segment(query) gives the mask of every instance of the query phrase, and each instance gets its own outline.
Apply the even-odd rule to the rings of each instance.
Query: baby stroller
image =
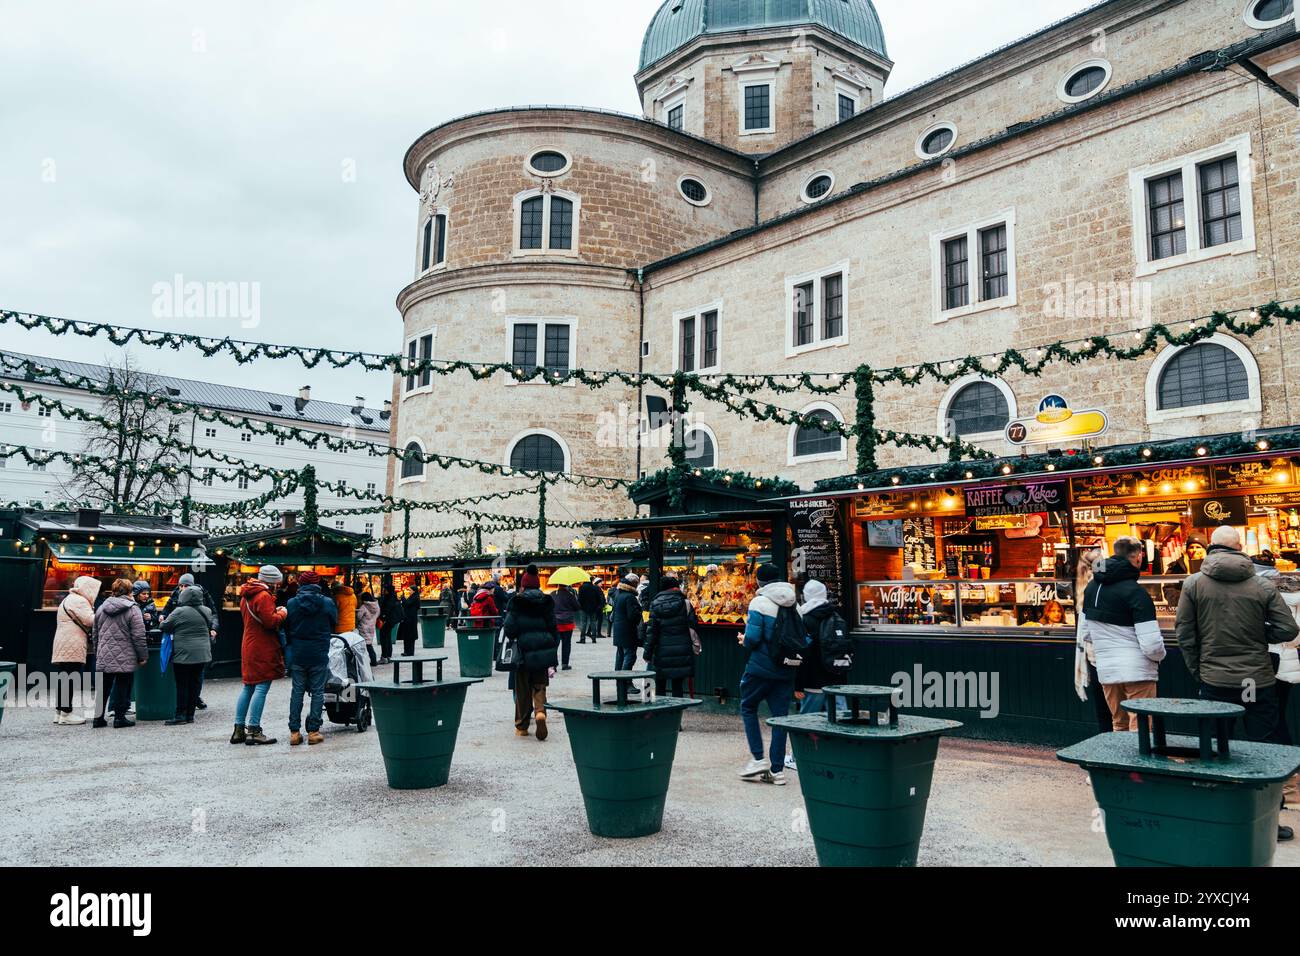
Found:
[[[356,689],[358,684],[371,681],[373,677],[365,641],[357,632],[350,632],[332,637],[329,654],[329,675],[325,686],[324,706],[330,721],[335,724],[354,725],[358,732],[365,732],[373,722],[372,705],[368,691]]]

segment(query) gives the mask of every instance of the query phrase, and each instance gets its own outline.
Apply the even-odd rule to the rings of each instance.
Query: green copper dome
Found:
[[[818,25],[857,45],[888,58],[881,23],[871,0],[666,0],[651,22],[643,41],[640,64],[642,70],[701,36],[777,26]]]

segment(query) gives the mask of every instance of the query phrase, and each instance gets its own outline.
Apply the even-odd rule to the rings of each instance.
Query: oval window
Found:
[[[942,155],[952,149],[955,144],[957,133],[956,127],[949,123],[940,123],[923,132],[916,145],[916,151],[918,156],[923,159],[933,158]]]
[[[533,154],[529,161],[529,166],[532,171],[540,175],[555,175],[567,170],[570,164],[568,157],[558,151],[550,150],[543,150]]]
[[[1078,65],[1068,72],[1062,80],[1057,89],[1058,98],[1067,103],[1078,103],[1095,95],[1107,85],[1111,77],[1111,65],[1103,60],[1092,60]]]
[[[833,179],[828,175],[818,175],[811,180],[806,187],[805,192],[806,199],[815,200],[821,198],[826,195],[831,191],[833,184]]]
[[[683,196],[690,202],[697,205],[705,205],[709,200],[709,194],[706,186],[697,179],[689,178],[683,178],[679,184],[679,188]]]
[[[1295,5],[1294,0],[1252,0],[1246,8],[1245,17],[1246,21],[1249,25],[1258,29],[1267,29],[1280,24],[1294,16],[1295,12]]]

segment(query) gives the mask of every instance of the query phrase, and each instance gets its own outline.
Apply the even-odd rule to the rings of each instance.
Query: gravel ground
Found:
[[[272,689],[264,722],[281,743],[264,749],[227,745],[238,682],[209,682],[204,695],[210,706],[190,728],[143,724],[129,730],[54,726],[49,709],[9,708],[0,730],[0,865],[522,865],[816,865],[811,837],[800,825],[802,800],[796,772],[784,788],[740,782],[734,774],[748,756],[738,718],[692,711],[686,715],[661,834],[632,841],[608,841],[589,834],[561,714],[552,713],[548,742],[513,736],[512,703],[503,674],[470,689],[449,785],[426,793],[388,790],[375,729],[364,734],[326,723],[324,745],[289,749],[285,724],[289,683],[279,681]],[[923,866],[1111,865],[1104,834],[1094,831],[1094,802],[1084,773],[1058,761],[1049,750],[947,739],[941,747],[921,850]],[[608,641],[574,648],[574,669],[553,681],[551,699],[588,697],[587,673],[609,668],[612,652]],[[1300,846],[1280,846],[1277,865],[1300,865]],[[456,674],[454,646],[448,648],[448,674]]]

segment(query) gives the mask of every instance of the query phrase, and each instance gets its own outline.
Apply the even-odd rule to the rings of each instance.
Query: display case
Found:
[[[1175,625],[1176,611],[1186,577],[1151,577],[1143,578],[1138,582],[1151,597],[1156,607],[1158,623],[1163,631],[1173,633]]]
[[[870,631],[904,628],[932,628],[948,632],[958,629],[963,633],[982,633],[1011,630],[1023,633],[1031,630],[1061,636],[1073,633],[1077,621],[1071,582],[1045,578],[1037,579],[962,581],[944,580],[901,582],[869,582],[858,585],[858,626]]]

